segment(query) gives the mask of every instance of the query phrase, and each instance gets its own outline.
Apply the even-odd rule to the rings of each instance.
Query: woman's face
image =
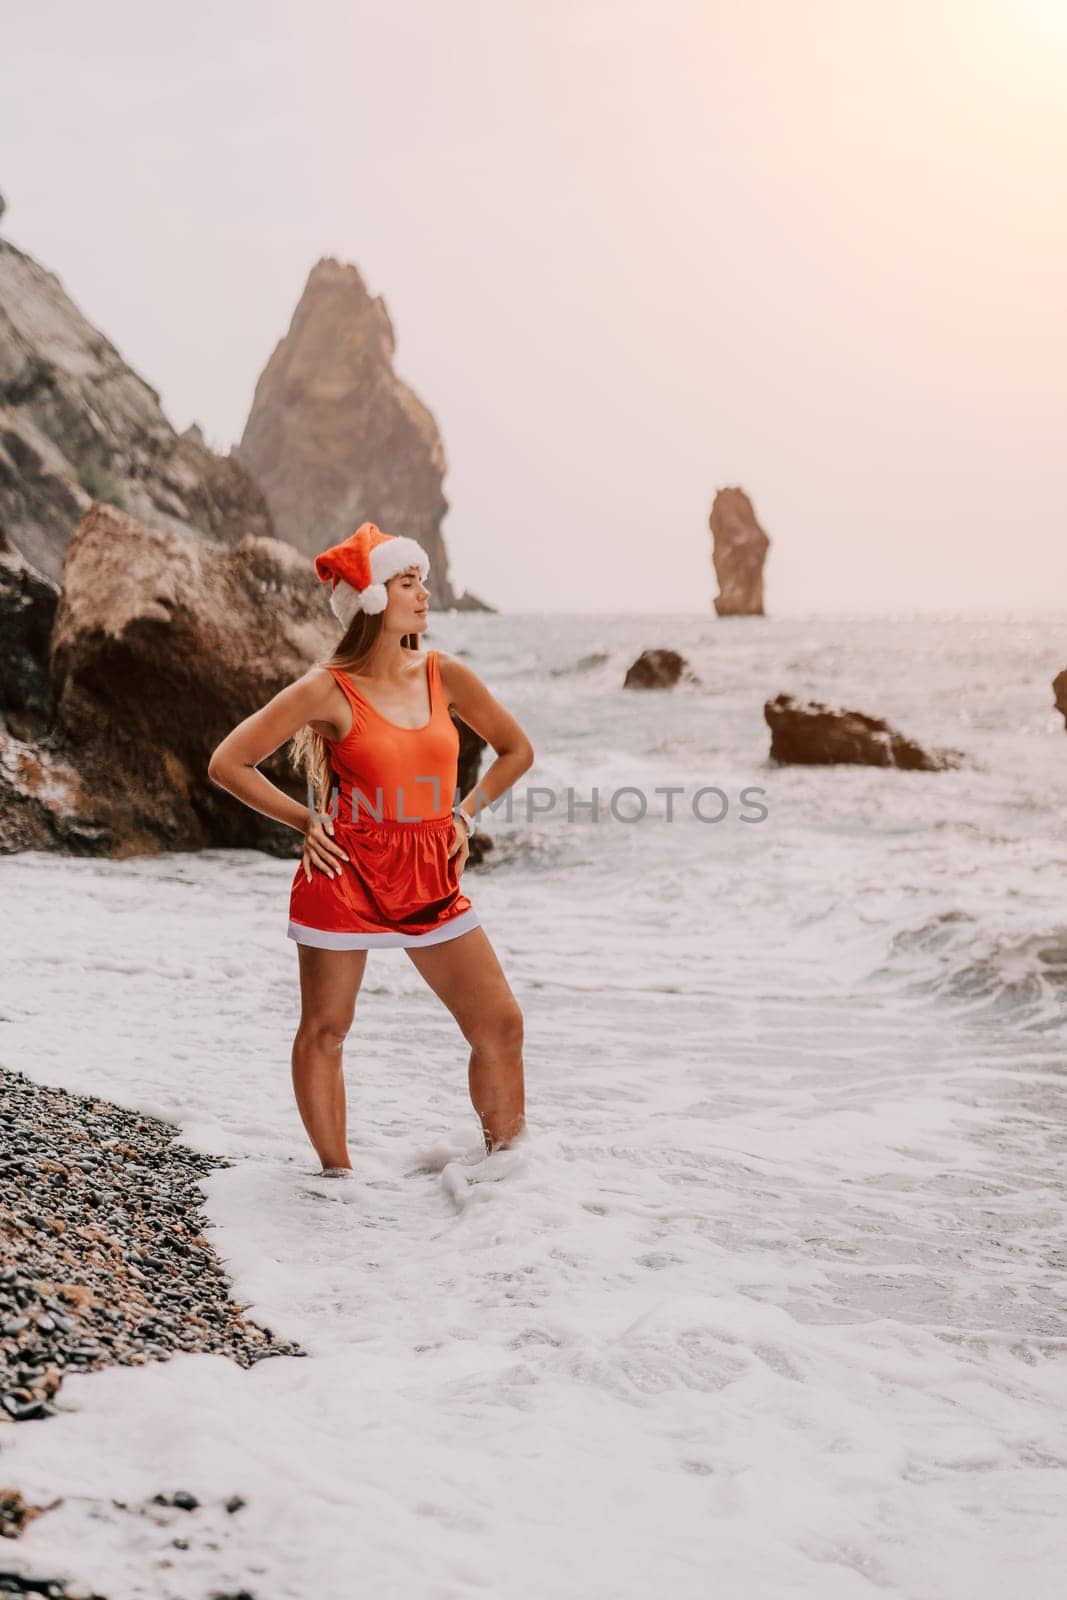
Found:
[[[428,625],[428,613],[429,587],[420,579],[418,567],[412,566],[388,581],[387,586],[389,596],[387,610],[388,621],[391,627],[395,626],[401,635],[424,632]]]

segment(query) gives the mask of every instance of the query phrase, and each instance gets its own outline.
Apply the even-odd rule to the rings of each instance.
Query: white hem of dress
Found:
[[[480,926],[480,920],[474,907],[438,927],[418,935],[401,932],[371,933],[326,931],[292,921],[288,923],[287,936],[299,943],[323,949],[340,950],[352,950],[391,947],[417,948],[449,940]]]

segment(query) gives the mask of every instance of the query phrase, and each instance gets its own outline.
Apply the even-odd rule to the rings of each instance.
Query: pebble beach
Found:
[[[177,1352],[216,1352],[245,1367],[268,1358],[300,1357],[301,1347],[248,1319],[230,1295],[229,1285],[209,1239],[200,1178],[227,1163],[183,1147],[173,1124],[92,1097],[36,1084],[22,1074],[0,1067],[4,1128],[0,1164],[0,1223],[4,1263],[0,1276],[0,1426],[42,1422],[53,1415],[66,1375],[165,1360]],[[115,1507],[138,1517],[179,1524],[200,1505],[188,1490],[165,1486],[145,1504]],[[36,1572],[5,1572],[0,1545],[0,1592],[46,1595],[52,1600],[88,1594]],[[42,1508],[28,1507],[16,1489],[0,1490],[0,1535],[15,1539]],[[238,1513],[244,1503],[236,1493],[223,1504],[227,1515]]]

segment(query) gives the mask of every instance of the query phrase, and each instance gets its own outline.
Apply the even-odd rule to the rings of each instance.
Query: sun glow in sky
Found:
[[[714,589],[706,518],[717,486],[743,485],[773,541],[765,584],[771,611],[1059,607],[1067,594],[1067,317],[1067,0],[999,0],[472,0],[185,6],[180,30],[150,8],[104,0],[93,8],[53,3],[4,19],[0,94],[5,236],[42,261],[157,389],[179,429],[195,419],[222,450],[239,438],[257,379],[320,255],[352,260],[387,304],[398,334],[397,368],[436,414],[448,456],[446,537],[457,581],[507,609],[708,609]]]
[[[1043,32],[1056,37],[1061,41],[1067,41],[1067,4],[1062,0],[1020,0],[1019,10],[1021,22],[1034,28],[1039,35]]]

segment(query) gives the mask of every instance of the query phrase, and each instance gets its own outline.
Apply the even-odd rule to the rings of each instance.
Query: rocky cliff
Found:
[[[252,408],[237,453],[265,490],[277,534],[310,556],[347,537],[362,521],[371,520],[385,531],[417,539],[431,559],[430,583],[434,608],[488,608],[470,596],[457,597],[451,585],[441,526],[448,505],[442,487],[446,466],[444,447],[434,416],[394,371],[395,335],[383,298],[370,296],[357,267],[326,257],[313,267],[285,337],[278,343],[256,387]]]
[[[147,527],[230,544],[247,535],[270,536],[273,531],[265,497],[247,469],[231,455],[223,458],[209,450],[195,425],[179,436],[164,414],[157,392],[125,363],[117,349],[78,309],[56,276],[6,240],[0,238],[0,525],[23,555],[43,574],[57,581],[73,529],[94,501],[115,504]]]
[[[770,540],[758,523],[749,497],[740,488],[724,488],[716,493],[709,521],[713,542],[712,559],[720,591],[713,601],[717,615],[764,615],[763,568]]]

